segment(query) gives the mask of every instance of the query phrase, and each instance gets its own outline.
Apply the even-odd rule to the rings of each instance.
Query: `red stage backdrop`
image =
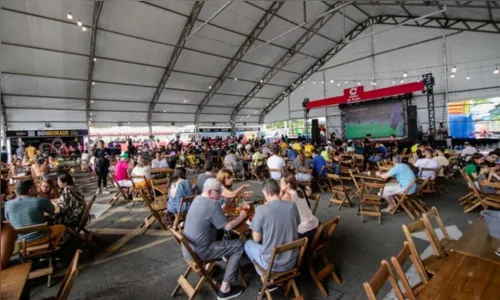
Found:
[[[424,81],[415,82],[373,90],[365,92],[364,90],[364,86],[360,86],[346,89],[344,89],[344,95],[340,96],[311,101],[306,104],[306,109],[313,109],[328,106],[373,100],[380,98],[395,96],[424,90]]]

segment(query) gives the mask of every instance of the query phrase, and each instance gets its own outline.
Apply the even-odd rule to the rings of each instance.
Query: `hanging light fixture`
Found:
[[[377,82],[374,82],[373,85],[376,86],[377,84]]]
[[[360,84],[361,86],[361,82],[358,81],[357,85],[359,86]]]
[[[85,31],[88,29],[84,26],[82,26],[82,31],[86,32]]]
[[[98,60],[95,58],[92,60],[95,62]]]
[[[95,82],[92,82],[92,85],[95,85]]]
[[[493,73],[495,74],[499,74],[499,69],[497,68],[496,67]]]
[[[470,76],[468,74],[466,78],[468,80],[470,80]]]
[[[405,79],[408,75],[406,71],[405,70],[403,76]]]
[[[81,21],[79,19],[77,22],[77,25],[81,27],[83,25]]]
[[[456,75],[452,74],[451,73],[450,78],[454,78],[455,76]]]
[[[260,83],[263,83],[263,80],[261,78]]]
[[[348,84],[348,81],[345,81],[345,84]]]
[[[337,86],[340,86],[340,83],[337,83]]]
[[[400,83],[403,84],[404,82],[404,80],[401,80]]]
[[[334,83],[334,80],[332,78],[330,81],[330,84]]]
[[[451,70],[452,73],[455,73],[457,70],[456,66],[453,66],[453,68]]]
[[[73,17],[70,10],[68,10],[67,19],[72,20],[73,18]]]
[[[313,81],[312,83],[314,86],[315,82],[315,81]]]
[[[393,86],[396,82],[394,81],[392,82]]]
[[[322,84],[324,84],[324,81],[322,81]]]

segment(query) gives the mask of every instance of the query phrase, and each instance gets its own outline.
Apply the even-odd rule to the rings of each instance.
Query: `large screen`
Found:
[[[368,103],[344,108],[346,127],[346,132],[347,138],[361,138],[370,133],[373,137],[387,137],[393,134],[399,137],[405,136],[405,128],[404,105],[404,101],[392,101],[385,103],[378,102],[376,103]]]

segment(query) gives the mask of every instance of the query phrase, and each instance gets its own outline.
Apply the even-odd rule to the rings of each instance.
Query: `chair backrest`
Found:
[[[381,202],[383,193],[385,187],[384,183],[363,182],[361,189],[361,192],[360,199],[365,200],[367,200],[377,202]]]
[[[436,242],[431,243],[433,247],[437,247],[433,251],[437,253],[442,257],[446,257],[446,254],[443,247],[442,247],[436,232],[434,228],[433,221],[435,220],[438,226],[441,230],[443,234],[445,240],[452,240],[441,218],[436,207],[432,207],[429,211],[423,214],[423,219],[426,229],[427,235],[432,236],[432,240]]]
[[[424,231],[426,235],[434,249],[437,249],[437,246],[433,245],[436,241],[433,236],[430,236],[428,230],[427,232],[425,224],[422,218],[419,220],[406,225],[404,223],[402,226],[403,231],[410,248],[410,251],[420,260],[419,264],[421,268],[425,268],[420,258],[420,255],[417,249],[413,240],[412,233],[418,232],[420,231]],[[438,256],[441,254],[434,250],[434,254]]]
[[[332,192],[337,191],[346,192],[342,177],[338,175],[328,173],[327,176],[327,178],[329,182],[330,188],[331,186]],[[333,184],[332,180],[338,183],[338,185]]]
[[[463,169],[460,170],[460,171],[465,180],[469,187],[473,192],[476,197],[481,200],[482,200],[482,190],[479,190],[472,180],[468,174],[467,175]]]
[[[26,240],[19,241],[19,244],[22,256],[25,258],[29,258],[32,251],[36,251],[36,254],[39,254],[40,251],[52,251],[51,235],[51,231],[49,227],[47,222],[45,223],[32,225],[15,229],[17,234],[23,234],[35,232],[45,232],[48,237],[48,242],[43,244],[32,247],[27,246]]]
[[[406,293],[405,296],[411,299],[416,299],[416,296],[414,292],[415,287],[412,288],[405,274],[403,267],[403,265],[408,258],[411,260],[419,276],[422,285],[426,285],[429,281],[429,277],[416,258],[412,255],[410,250],[409,243],[405,241],[403,247],[397,255],[396,257],[391,257],[391,262],[403,286]]]
[[[306,249],[308,239],[305,236],[304,238],[282,245],[273,248],[269,262],[268,267],[265,273],[264,280],[263,282],[267,283],[271,281],[276,282],[280,282],[280,278],[285,278],[289,279],[299,275],[300,274],[299,270],[302,262],[303,255]],[[277,256],[285,252],[293,251],[298,250],[298,254],[296,262],[295,267],[287,271],[278,273],[272,272],[274,262]]]
[[[32,176],[28,175],[26,176],[13,176],[12,179],[13,183],[16,183],[21,182],[27,180],[31,180],[32,178]]]
[[[311,241],[310,248],[314,251],[318,252],[326,250],[326,246],[327,246],[340,221],[340,216],[338,216],[332,219],[331,219],[324,223],[319,225],[315,235]]]
[[[419,196],[422,195],[423,191],[428,184],[430,180],[430,178],[428,178],[422,181],[422,182],[418,184],[417,189],[415,193],[415,195]]]
[[[363,283],[364,288],[367,296],[369,300],[376,300],[376,296],[380,291],[387,280],[389,280],[390,285],[394,291],[395,295],[398,300],[404,300],[404,298],[400,288],[399,287],[390,267],[387,261],[383,260],[379,269],[371,279],[371,280]]]
[[[182,214],[181,212],[183,205],[189,203],[189,207],[191,205],[194,200],[197,196],[195,195],[191,195],[193,196],[182,197],[180,201],[180,208],[181,208],[177,214],[179,216],[183,215]]]
[[[205,270],[201,261],[194,251],[193,251],[188,242],[183,235],[181,231],[177,231],[175,230],[171,227],[169,230],[177,241],[183,246],[189,254],[191,258],[201,270],[201,271]]]
[[[419,177],[421,176],[423,172],[432,172],[435,174],[432,177],[435,179],[429,178],[432,180],[430,181],[435,181],[436,177],[437,178],[440,168],[421,168],[419,172]]]
[[[72,261],[67,270],[56,297],[55,299],[58,300],[66,300],[74,284],[76,278],[79,272],[78,266],[79,258],[83,251],[81,250],[77,250],[72,260]]]
[[[359,188],[360,190],[361,186],[358,182],[354,175],[360,173],[359,168],[355,167],[356,168],[349,169],[349,173],[352,179],[352,180],[358,190]]]
[[[96,199],[96,196],[98,195],[94,195],[91,199],[87,205],[83,215],[82,216],[79,224],[76,231],[78,233],[86,226],[89,221],[91,217],[90,215],[90,211]]]
[[[315,215],[315,213],[319,204],[320,199],[320,195],[318,194],[310,194],[312,195],[308,196],[308,199],[311,200],[315,201],[314,208],[313,206],[312,211],[313,215]]]
[[[408,195],[413,186],[416,184],[417,179],[414,179],[410,184],[405,190],[401,196],[401,199],[405,199]]]

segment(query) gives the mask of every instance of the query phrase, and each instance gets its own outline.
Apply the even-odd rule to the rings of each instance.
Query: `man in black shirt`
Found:
[[[98,189],[95,194],[109,194],[109,191],[107,189],[107,178],[108,176],[110,163],[109,158],[110,154],[108,149],[104,147],[104,141],[100,140],[97,144],[97,146],[93,154],[95,158],[95,169],[97,177],[98,185]]]
[[[390,140],[388,147],[389,152],[389,156],[392,160],[392,156],[397,154],[398,150],[398,144],[397,146],[396,135],[391,133]]]

